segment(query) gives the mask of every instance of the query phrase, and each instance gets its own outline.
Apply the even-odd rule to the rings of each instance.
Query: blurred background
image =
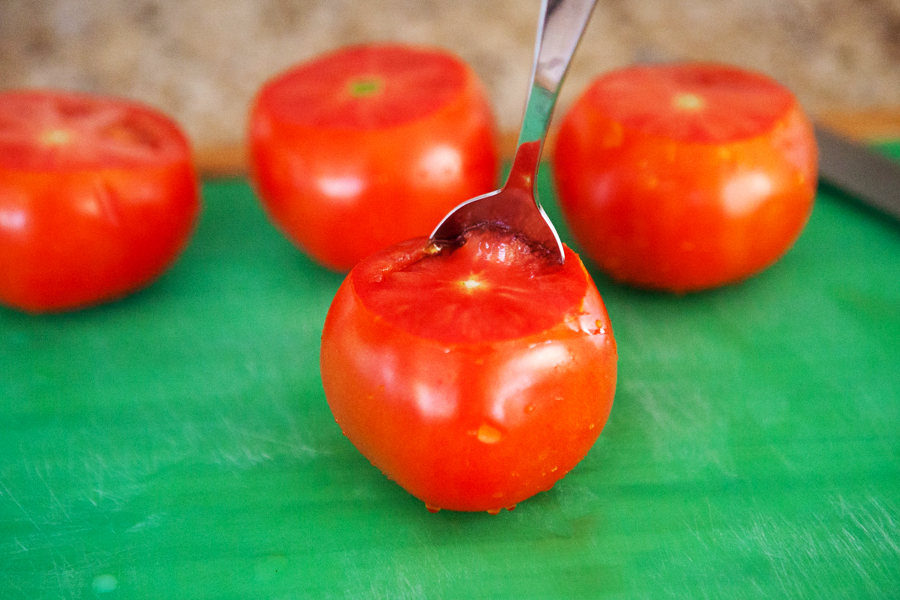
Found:
[[[293,64],[342,45],[376,40],[394,40],[442,46],[455,52],[473,65],[493,98],[501,130],[514,133],[518,129],[528,82],[539,0],[0,0],[0,89],[30,86],[53,87],[115,94],[139,99],[163,109],[181,122],[200,151],[236,147],[242,143],[248,106],[256,90],[266,79]],[[563,110],[596,74],[634,62],[691,59],[723,61],[766,72],[794,91],[808,111],[817,116],[839,114],[895,115],[900,109],[900,0],[599,0],[559,103]]]

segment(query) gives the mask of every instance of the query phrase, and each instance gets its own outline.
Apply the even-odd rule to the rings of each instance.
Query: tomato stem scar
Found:
[[[355,98],[360,98],[372,96],[380,93],[384,85],[383,80],[376,77],[364,77],[351,80],[348,87],[351,95]]]

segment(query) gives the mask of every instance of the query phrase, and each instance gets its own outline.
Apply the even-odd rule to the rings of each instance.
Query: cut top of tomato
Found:
[[[190,152],[188,143],[177,124],[159,112],[135,102],[76,93],[41,90],[24,90],[0,93],[0,168],[24,171],[71,171],[158,165],[188,159]]]
[[[277,119],[303,126],[342,129],[373,129],[393,127],[422,118],[446,105],[463,90],[468,78],[468,67],[460,60],[447,52],[401,45],[365,45],[346,48],[321,57],[289,70],[263,86],[258,99]]]
[[[587,99],[606,115],[627,128],[647,134],[690,143],[727,143],[755,137],[771,130],[795,104],[795,98],[788,89],[766,76],[729,66],[709,63],[680,63],[670,65],[636,66],[612,72],[596,80],[587,93]]]
[[[571,318],[575,327],[589,283],[588,275],[575,254],[566,247],[566,260],[562,265],[551,259],[545,251],[537,250],[520,238],[512,236],[505,230],[490,228],[469,231],[465,244],[456,248],[437,249],[427,238],[416,238],[383,250],[358,264],[351,274],[351,280],[357,295],[368,309],[400,329],[416,336],[451,344],[489,342],[516,339],[547,330]]]

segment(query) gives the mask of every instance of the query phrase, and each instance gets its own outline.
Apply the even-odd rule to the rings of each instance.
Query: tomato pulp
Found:
[[[461,202],[496,188],[499,167],[496,127],[488,100],[473,70],[460,59],[442,50],[386,44],[349,47],[297,66],[267,82],[258,93],[250,115],[249,134],[252,177],[261,200],[272,220],[294,244],[320,263],[334,270],[347,271],[360,259],[390,244],[430,233],[448,211]]]
[[[156,110],[126,100],[64,92],[40,91],[13,91],[0,94],[0,302],[28,312],[66,311],[119,298],[153,281],[173,263],[191,236],[200,206],[198,186],[188,143],[177,124]]]
[[[747,278],[777,261],[797,240],[812,211],[817,177],[817,151],[811,125],[791,92],[766,76],[725,65],[688,63],[630,67],[598,77],[571,107],[562,120],[552,161],[562,211],[584,253],[615,279],[639,286],[681,292],[710,288]]]
[[[567,249],[562,266],[508,231],[488,229],[470,231],[465,244],[455,249],[437,247],[426,238],[408,240],[378,252],[357,264],[339,288],[324,325],[321,352],[322,381],[331,410],[346,436],[379,469],[432,509],[498,512],[551,487],[587,454],[608,418],[615,390],[617,353],[611,326],[601,297],[577,255]]]

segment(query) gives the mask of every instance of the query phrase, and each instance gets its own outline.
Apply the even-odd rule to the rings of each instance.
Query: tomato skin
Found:
[[[264,207],[279,229],[297,246],[316,261],[333,270],[347,271],[360,259],[383,247],[413,237],[428,234],[451,208],[472,197],[496,188],[499,166],[496,125],[486,94],[472,69],[454,57],[463,74],[461,87],[449,100],[432,111],[412,119],[368,127],[302,121],[278,114],[270,97],[273,89],[293,75],[289,72],[263,86],[251,110],[249,131],[252,177]],[[344,52],[399,53],[440,52],[388,45],[348,49]]]
[[[584,297],[566,318],[549,329],[517,338],[482,342],[451,343],[413,335],[371,311],[357,293],[353,270],[340,287],[326,319],[321,346],[322,381],[331,410],[346,436],[380,470],[430,507],[464,511],[495,511],[515,504],[551,487],[583,458],[596,440],[610,413],[616,382],[616,350],[608,315],[594,284],[575,254],[567,250],[567,260],[584,275]],[[426,238],[407,241],[381,253],[416,252],[428,244]]]
[[[199,208],[199,196],[192,168],[185,163],[176,167],[145,169],[139,172],[49,173],[3,174],[0,178],[0,213],[25,213],[26,227],[0,227],[0,299],[4,304],[34,313],[71,310],[117,299],[151,283],[173,263],[191,235]],[[96,211],[83,209],[87,206],[108,207]]]
[[[618,120],[595,95],[615,73],[599,77],[567,112],[561,124],[552,161],[562,211],[575,237],[586,254],[604,271],[619,281],[642,287],[680,292],[703,290],[742,280],[765,269],[783,256],[800,235],[810,215],[814,201],[817,171],[817,151],[811,124],[792,94],[782,89],[786,107],[771,122],[741,123],[741,119],[752,119],[753,98],[748,94],[745,107],[735,106],[725,126],[745,132],[732,139],[691,139],[679,132],[678,115],[671,117],[671,135]],[[719,65],[672,65],[664,67],[643,67],[665,75],[664,69],[695,68],[714,76],[743,77],[745,73]],[[647,111],[653,111],[652,99],[647,99]]]
[[[173,263],[191,236],[200,208],[199,189],[187,141],[175,125],[160,115],[153,116],[169,123],[167,157],[156,164],[119,165],[108,168],[69,168],[48,164],[46,168],[19,169],[0,164],[0,303],[30,313],[57,312],[77,309],[117,299],[151,283]],[[96,97],[88,102],[111,102],[119,106],[125,101]],[[147,107],[134,108],[128,110],[151,111]],[[57,96],[69,94],[52,92]]]

